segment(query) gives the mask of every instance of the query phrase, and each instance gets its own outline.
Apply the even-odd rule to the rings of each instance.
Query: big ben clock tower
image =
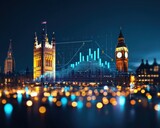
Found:
[[[120,30],[120,33],[118,38],[118,42],[117,46],[115,50],[116,65],[116,67],[117,71],[122,72],[128,72],[128,49],[125,43],[124,37],[122,33],[122,30]]]

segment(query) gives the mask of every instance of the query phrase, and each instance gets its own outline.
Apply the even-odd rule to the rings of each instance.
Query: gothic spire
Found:
[[[124,38],[123,34],[122,33],[122,27],[120,27],[119,39],[120,38]]]

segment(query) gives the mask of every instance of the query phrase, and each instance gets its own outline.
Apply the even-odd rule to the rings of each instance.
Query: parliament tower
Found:
[[[33,76],[34,80],[36,80],[40,78],[42,80],[51,80],[55,81],[56,77],[56,50],[55,35],[53,31],[51,43],[50,44],[48,39],[47,32],[47,25],[46,27],[47,22],[42,22],[42,31],[41,40],[39,41],[36,33],[35,32],[34,39],[34,45],[33,62]]]
[[[128,49],[125,43],[125,41],[124,37],[122,33],[122,30],[120,30],[120,33],[118,38],[118,42],[117,46],[115,50],[116,65],[116,67],[117,71],[122,72],[128,72]]]
[[[12,40],[10,40],[9,49],[8,48],[7,58],[5,59],[4,68],[4,72],[5,74],[9,73],[13,73],[15,70],[15,61],[13,57],[12,48]]]

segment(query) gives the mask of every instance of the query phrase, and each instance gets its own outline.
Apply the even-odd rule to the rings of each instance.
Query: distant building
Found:
[[[47,33],[46,22],[42,22],[42,27],[43,25],[42,32],[42,38],[39,42],[36,33],[35,34],[34,41],[34,45],[33,62],[33,79],[36,80],[45,80],[50,81],[47,79],[53,80],[54,82],[56,75],[56,48],[55,39],[55,35],[53,32],[52,39],[51,43],[49,43]]]
[[[148,62],[148,61],[147,59],[145,64],[143,58],[142,61],[140,65],[136,70],[137,82],[139,84],[150,84],[159,85],[160,83],[160,66],[157,62],[155,58],[153,64],[150,65]]]
[[[10,39],[10,43],[7,55],[7,58],[5,59],[4,68],[4,72],[5,74],[9,73],[13,73],[15,70],[15,61],[13,57],[12,48],[12,42]]]
[[[124,37],[122,33],[122,30],[120,30],[120,35],[119,33],[118,41],[117,45],[115,49],[115,53],[116,67],[117,72],[116,75],[115,79],[115,83],[119,85],[129,85],[130,79],[130,74],[128,72],[128,49],[125,43],[125,41]]]
[[[124,37],[121,30],[120,31],[120,35],[119,33],[117,48],[116,46],[115,52],[116,66],[117,71],[122,72],[128,72],[128,49],[125,43]]]

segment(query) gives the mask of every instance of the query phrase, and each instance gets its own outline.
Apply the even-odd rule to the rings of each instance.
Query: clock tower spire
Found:
[[[116,66],[117,71],[122,72],[128,72],[128,49],[125,43],[125,41],[124,37],[122,33],[122,29],[120,27],[120,33],[119,34],[118,41],[115,51]]]

